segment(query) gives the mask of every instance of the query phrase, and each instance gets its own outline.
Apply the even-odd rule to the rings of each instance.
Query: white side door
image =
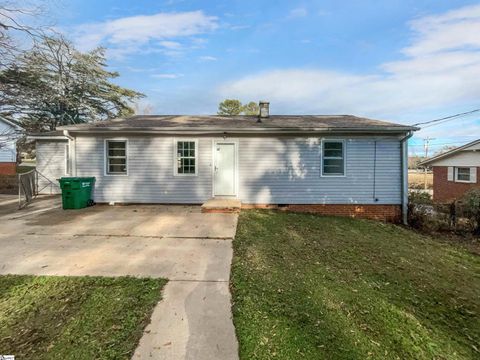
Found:
[[[216,142],[214,148],[214,196],[236,196],[236,143],[232,142]]]

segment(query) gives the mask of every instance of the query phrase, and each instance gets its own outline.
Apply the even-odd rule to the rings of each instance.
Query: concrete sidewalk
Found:
[[[158,304],[153,313],[151,322],[147,327],[132,359],[189,359],[194,360],[227,359],[238,359],[238,347],[232,320],[229,288],[228,281],[171,281],[166,286],[164,292],[164,299]]]
[[[230,266],[232,257],[232,243],[236,228],[237,214],[203,214],[198,206],[126,206],[120,207],[98,206],[76,211],[62,211],[57,205],[54,209],[38,212],[33,209],[0,215],[2,230],[0,237],[0,274],[81,275],[124,276],[122,275],[160,277],[169,279],[163,293],[163,299],[154,310],[151,323],[147,327],[133,358],[138,359],[238,359],[238,347],[231,316],[229,285]]]

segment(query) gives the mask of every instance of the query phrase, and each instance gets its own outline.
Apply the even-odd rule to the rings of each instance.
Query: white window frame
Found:
[[[454,178],[455,182],[464,183],[471,183],[471,167],[465,166],[461,166],[457,167],[454,167]],[[458,179],[458,169],[460,169],[460,168],[464,169],[468,169],[469,170],[468,175],[468,180],[462,180]]]
[[[107,138],[109,139],[104,139],[104,175],[107,176],[128,176],[129,172],[129,146],[128,139],[124,138]],[[125,150],[126,168],[126,172],[124,173],[109,173],[108,168],[108,142],[111,142],[109,141],[125,142]]]
[[[174,138],[174,142],[173,146],[174,150],[173,155],[173,172],[174,176],[179,177],[193,177],[198,176],[199,160],[198,143],[198,139],[192,138]],[[189,174],[182,173],[178,173],[178,142],[194,142],[195,144],[195,173]]]
[[[346,147],[347,143],[345,139],[322,139],[320,146],[321,146],[320,151],[320,155],[321,159],[320,164],[321,177],[346,177],[347,173],[346,169],[347,159],[347,149]],[[343,163],[343,174],[324,174],[324,158],[325,160],[324,151],[324,143],[342,143]]]
[[[64,153],[65,159],[65,175],[67,176],[71,176],[72,172],[71,165],[71,150],[70,141],[67,141],[65,145]]]

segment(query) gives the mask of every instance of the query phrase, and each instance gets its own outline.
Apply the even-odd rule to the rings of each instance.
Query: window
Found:
[[[322,176],[345,176],[345,141],[327,140],[322,141]]]
[[[187,141],[176,141],[176,152],[175,175],[197,175],[197,141],[193,140],[189,140]]]
[[[69,175],[71,174],[70,149],[70,144],[68,141],[65,146],[65,175]]]
[[[106,174],[111,175],[127,175],[127,141],[123,140],[106,140]]]
[[[468,167],[459,167],[455,168],[455,179],[456,181],[465,182],[470,182],[470,168]]]

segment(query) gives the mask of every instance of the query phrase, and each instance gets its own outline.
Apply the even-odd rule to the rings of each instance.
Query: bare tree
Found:
[[[88,52],[79,52],[70,41],[46,26],[34,26],[36,16],[43,22],[45,13],[45,9],[37,4],[46,4],[48,0],[35,0],[34,6],[25,5],[27,0],[0,0],[0,116],[10,120],[18,120],[27,131],[39,131],[54,130],[57,126],[131,115],[134,111],[132,104],[145,96],[140,93],[117,85],[111,81],[120,75],[116,72],[109,71],[106,64],[105,49],[100,47]],[[28,45],[23,47],[19,46],[22,38],[27,39]],[[145,113],[152,111],[148,106],[141,110]]]
[[[446,152],[450,151],[456,148],[456,146],[448,145],[446,145],[442,147],[433,154],[436,156]]]
[[[44,28],[32,25],[35,19],[44,13],[44,9],[38,1],[35,5],[20,1],[0,0],[0,68],[11,65],[22,50],[22,39],[28,43],[34,42],[38,37],[42,35]]]
[[[134,114],[137,115],[150,115],[153,113],[154,109],[155,108],[151,105],[153,104],[142,102],[136,102],[134,105]]]
[[[12,130],[6,129],[2,130],[0,130],[0,149],[1,149],[13,141],[19,136],[18,133],[18,132]]]
[[[62,36],[49,37],[45,35],[33,48],[16,58],[14,65],[10,68],[0,72],[0,114],[8,118],[13,117],[21,122],[29,131],[36,131],[55,130],[57,126],[106,119],[133,114],[132,103],[145,96],[135,91],[121,87],[110,81],[120,75],[116,72],[111,72],[106,69],[105,49],[99,48],[83,53],[75,49],[72,43]]]

